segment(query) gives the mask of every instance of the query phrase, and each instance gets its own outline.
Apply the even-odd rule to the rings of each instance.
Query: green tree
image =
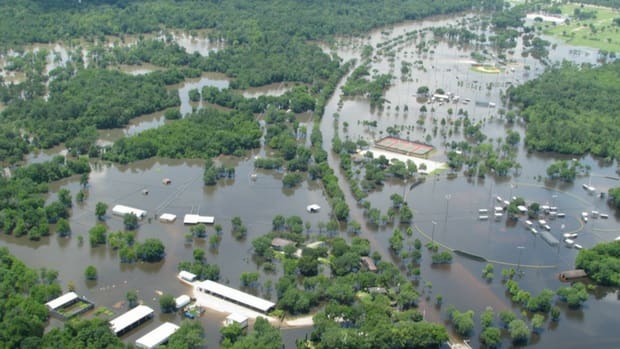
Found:
[[[200,322],[196,321],[185,320],[181,322],[179,329],[170,337],[168,344],[168,349],[196,349],[203,348],[205,344],[204,334],[204,330]]]
[[[529,340],[530,330],[527,325],[524,321],[519,319],[515,319],[508,324],[508,328],[511,338],[514,343],[525,343]]]
[[[487,327],[481,332],[480,337],[481,342],[488,348],[497,348],[501,345],[502,341],[501,331],[499,328],[490,326],[491,327]]]
[[[233,344],[241,337],[243,333],[243,329],[239,323],[233,323],[226,326],[220,327],[221,341],[222,347],[229,347]]]
[[[532,327],[534,331],[538,332],[542,331],[542,329],[544,325],[545,317],[541,314],[540,314],[536,313],[538,314],[534,314],[531,321]]]
[[[97,202],[95,209],[95,214],[98,219],[101,220],[105,217],[108,207],[108,206],[106,203],[102,202]]]
[[[61,218],[58,222],[56,228],[57,232],[60,236],[64,237],[68,236],[71,232],[71,228],[67,219]]]
[[[90,265],[85,269],[85,276],[87,280],[95,280],[98,278],[96,266]]]
[[[67,208],[71,208],[72,207],[72,203],[71,194],[69,190],[65,188],[63,188],[58,191],[58,199],[61,204]]]
[[[241,285],[247,287],[254,287],[258,283],[259,277],[259,273],[257,272],[242,272],[240,277]]]
[[[203,262],[205,259],[205,251],[202,249],[194,249],[193,252],[193,257],[196,262]]]
[[[158,239],[154,238],[147,239],[136,247],[136,252],[137,258],[143,261],[148,262],[156,262],[160,261],[164,258],[165,254],[165,247],[162,241]]]
[[[586,287],[582,282],[577,282],[570,286],[560,288],[555,292],[562,300],[566,301],[569,307],[574,308],[578,308],[588,299],[588,295]]]
[[[159,300],[160,308],[163,313],[170,313],[175,311],[176,309],[176,304],[175,299],[172,295],[168,294],[163,294],[160,298]]]
[[[92,247],[96,247],[97,245],[101,245],[106,243],[107,239],[107,230],[105,226],[101,224],[98,224],[89,230],[89,238],[91,246]]]
[[[123,223],[126,230],[134,230],[138,228],[139,226],[139,222],[138,217],[134,214],[130,213],[126,213],[123,217]]]
[[[494,319],[495,316],[493,308],[489,306],[487,306],[484,312],[481,314],[480,319],[480,324],[483,329],[485,329],[492,326]]]
[[[128,306],[130,309],[136,307],[138,304],[138,295],[136,291],[134,290],[130,291],[129,290],[126,294],[126,299],[128,303]]]

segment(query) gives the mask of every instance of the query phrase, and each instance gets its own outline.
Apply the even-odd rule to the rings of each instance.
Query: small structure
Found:
[[[140,338],[135,342],[137,347],[140,348],[151,349],[156,348],[163,344],[167,342],[170,337],[179,329],[179,326],[169,322],[166,322],[161,325]]]
[[[226,317],[225,322],[226,326],[231,325],[235,323],[240,325],[242,329],[243,328],[246,328],[248,325],[248,317],[245,316],[237,313],[231,313],[230,315]]]
[[[374,143],[376,148],[402,154],[409,156],[413,156],[425,158],[434,150],[433,146],[422,143],[409,141],[407,140],[388,136]]]
[[[112,330],[117,336],[121,335],[135,327],[152,318],[154,313],[153,309],[147,306],[143,305],[138,305],[138,306],[117,317],[114,319],[109,321]]]
[[[311,204],[306,207],[306,210],[310,213],[315,213],[319,211],[321,207],[319,205],[315,204]]]
[[[587,277],[587,273],[582,269],[578,269],[574,270],[570,270],[562,272],[559,275],[559,279],[564,282],[571,281]]]
[[[175,306],[177,310],[178,310],[184,307],[190,303],[191,302],[191,298],[187,295],[181,295],[175,299]]]
[[[176,215],[168,213],[163,213],[159,218],[160,222],[167,223],[171,223],[175,221],[176,219]]]
[[[276,250],[283,251],[286,246],[295,244],[293,241],[281,238],[273,238],[271,242],[271,246]]]
[[[163,184],[167,185],[171,184],[171,179],[169,178],[163,178],[162,181]]]
[[[272,302],[224,285],[210,280],[206,280],[196,284],[195,291],[201,292],[207,294],[221,298],[227,301],[247,307],[265,314],[274,309],[276,304]]]
[[[360,260],[363,265],[368,271],[375,272],[377,271],[377,268],[375,264],[373,259],[367,256],[362,256],[361,258],[360,256]]]
[[[608,219],[609,218],[608,214],[602,213],[600,214],[600,218],[604,219]]]
[[[383,287],[369,287],[368,290],[369,293],[372,294],[386,294],[388,293],[386,289]]]
[[[194,274],[184,270],[181,270],[178,275],[178,278],[185,281],[190,282],[194,282],[196,279],[197,277],[198,276]]]
[[[188,225],[203,224],[213,224],[215,219],[213,216],[201,216],[197,214],[186,214],[184,217],[184,224]]]
[[[145,217],[147,213],[147,211],[142,210],[135,208],[123,205],[115,205],[112,209],[112,213],[119,216],[123,216],[126,214],[132,214],[141,219]]]

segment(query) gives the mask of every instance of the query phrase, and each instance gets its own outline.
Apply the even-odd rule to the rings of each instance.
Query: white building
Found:
[[[200,292],[218,297],[233,303],[238,304],[262,313],[267,313],[273,309],[274,309],[276,304],[272,302],[224,285],[210,280],[206,280],[195,284],[195,289]]]
[[[109,321],[112,330],[117,336],[121,335],[127,331],[139,325],[149,319],[153,317],[154,311],[150,307],[143,305],[138,305],[138,306],[117,317],[114,319]]]
[[[184,217],[184,224],[192,225],[199,224],[213,224],[215,219],[213,216],[201,216],[197,214],[186,214]]]
[[[147,213],[147,211],[142,210],[135,208],[123,205],[115,205],[112,209],[112,213],[119,216],[123,216],[126,214],[132,214],[141,219],[145,217]]]
[[[248,325],[248,317],[245,316],[237,313],[232,313],[226,318],[225,323],[227,326],[232,324],[235,323],[239,324],[242,328],[246,328]]]
[[[140,338],[136,342],[136,346],[140,348],[151,349],[156,348],[163,344],[167,342],[170,337],[179,329],[179,326],[169,322],[166,322],[161,325]]]

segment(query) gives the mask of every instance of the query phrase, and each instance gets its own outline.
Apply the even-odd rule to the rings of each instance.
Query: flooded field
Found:
[[[319,182],[305,182],[297,189],[283,189],[280,172],[254,170],[253,158],[267,150],[261,149],[243,159],[220,158],[221,163],[236,166],[236,177],[207,188],[202,183],[203,161],[152,159],[125,166],[95,163],[89,179],[88,196],[84,204],[75,204],[71,219],[72,237],[67,239],[54,236],[35,242],[1,234],[0,243],[30,266],[57,269],[62,286],[75,281],[76,292],[119,314],[127,308],[123,303],[127,291],[136,290],[146,305],[158,310],[158,293],[189,294],[191,290],[175,278],[179,261],[191,260],[194,248],[205,248],[208,262],[220,265],[222,282],[239,288],[241,272],[259,270],[252,257],[250,240],[269,231],[274,215],[297,215],[311,224],[310,235],[317,234],[319,223],[329,220],[329,209],[313,214],[306,213],[305,206],[313,202],[327,209],[328,205]],[[391,193],[402,194],[414,212],[414,236],[425,242],[432,239],[444,246],[481,256],[496,263],[495,279],[491,283],[482,279],[481,272],[485,264],[457,255],[450,266],[431,267],[428,252],[423,252],[421,280],[431,282],[433,286],[422,297],[423,312],[428,319],[442,321],[446,318],[431,300],[441,293],[445,304],[481,313],[487,305],[498,311],[512,307],[499,276],[502,267],[521,267],[523,274],[518,280],[521,287],[535,294],[546,288],[555,289],[560,286],[557,275],[561,270],[572,269],[577,250],[563,246],[551,247],[540,237],[525,229],[524,223],[478,219],[478,209],[494,209],[497,195],[507,199],[515,196],[555,206],[567,216],[550,221],[551,233],[560,241],[564,232],[579,232],[578,242],[586,248],[620,235],[620,216],[607,206],[607,202],[584,190],[581,184],[588,183],[601,193],[619,184],[614,164],[606,164],[588,156],[578,159],[592,168],[591,176],[578,178],[572,185],[544,181],[546,167],[556,158],[566,158],[552,154],[532,154],[521,148],[516,156],[522,170],[502,178],[469,179],[460,175],[450,180],[443,174],[429,177],[423,184],[411,189],[403,181],[391,180],[367,197],[374,207],[389,208]],[[347,132],[340,127],[340,138],[375,140],[390,126],[402,127],[400,137],[426,141],[437,148],[432,160],[446,161],[445,141],[463,140],[461,133],[446,138],[432,134],[431,117],[457,119],[449,110],[464,109],[472,120],[483,121],[482,131],[490,138],[500,138],[511,128],[524,136],[523,124],[516,123],[510,127],[500,118],[501,96],[509,86],[534,78],[544,70],[544,66],[534,58],[520,56],[520,45],[499,74],[480,73],[472,70],[471,48],[455,46],[439,40],[428,53],[416,54],[416,43],[433,38],[427,31],[425,37],[399,44],[395,57],[375,56],[371,67],[379,73],[393,73],[397,78],[384,96],[389,102],[384,109],[372,109],[368,101],[360,98],[341,99],[338,90],[328,103],[321,125],[326,151],[335,133],[333,114],[339,113],[339,123],[348,122]],[[620,342],[617,314],[620,309],[617,290],[599,289],[580,311],[563,308],[560,322],[548,326],[539,337],[532,337],[531,346],[539,348],[578,348],[586,345],[607,347]],[[87,231],[97,223],[93,208],[100,201],[109,205],[124,204],[149,211],[136,234],[137,242],[152,237],[161,239],[166,247],[166,258],[162,263],[125,265],[120,263],[117,253],[105,247],[90,248]],[[358,57],[364,44],[376,46],[406,32],[456,23],[452,18],[439,18],[379,29],[362,38],[342,39],[333,51],[345,60]],[[205,239],[184,240],[189,228],[182,223],[183,214],[191,212],[214,216],[217,223],[223,226],[223,239],[216,250]],[[206,86],[228,87],[229,80],[221,74],[207,74],[173,87],[179,90],[182,115],[203,105],[189,102],[188,91]],[[106,143],[165,123],[161,112],[134,119],[126,129],[101,131],[101,141]],[[372,248],[405,269],[401,262],[388,253],[388,240],[395,226],[389,224],[380,227],[365,225],[361,236],[370,240]],[[596,62],[596,51],[583,48],[571,48],[557,42],[557,47],[550,50],[550,61]],[[424,85],[433,90],[441,88],[461,97],[460,102],[439,104],[416,98],[416,89]],[[205,328],[209,347],[218,347],[220,324],[226,315],[208,311],[201,319]],[[350,206],[352,219],[364,223],[363,211],[352,198],[343,174],[336,170]],[[241,242],[231,236],[231,218],[239,216],[248,229],[248,236]],[[244,91],[247,98],[262,94],[277,95],[286,92],[288,87],[279,85]],[[282,330],[288,348],[294,347],[294,340],[311,332],[311,327]],[[66,187],[75,195],[80,188],[79,177],[54,183],[52,193]],[[409,79],[400,80],[401,61],[422,61]],[[44,161],[64,150],[60,147],[28,156],[27,162]],[[581,211],[609,212],[609,219],[592,219],[585,225],[580,218]],[[174,38],[187,49],[206,54],[199,42],[192,46],[186,35],[178,34]],[[124,340],[133,341],[156,326],[148,323],[125,335]],[[87,264],[96,265],[100,278],[95,282],[84,281],[84,269]],[[111,232],[123,229],[122,218],[109,214],[105,221]],[[170,224],[159,223],[155,215],[175,213],[178,221]],[[180,322],[180,315],[155,315],[153,323],[168,321]],[[431,110],[424,125],[417,124],[423,104]],[[276,282],[278,275],[261,273],[261,284],[268,280]],[[257,294],[275,300],[275,293],[259,288]],[[330,166],[339,168],[336,156],[330,152]],[[481,107],[476,101],[497,104],[497,108]],[[365,127],[363,120],[378,122],[376,127]],[[479,347],[476,331],[471,346]],[[161,184],[164,177],[172,179],[171,185]],[[80,245],[77,236],[84,236],[86,241]],[[208,227],[208,236],[215,233],[213,227]],[[304,115],[302,122],[310,122],[308,115]]]

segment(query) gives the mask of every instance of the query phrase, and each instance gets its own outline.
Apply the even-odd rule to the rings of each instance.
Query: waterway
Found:
[[[36,242],[0,234],[0,243],[32,267],[44,267],[58,270],[61,284],[75,283],[77,292],[119,314],[127,309],[122,303],[128,290],[136,290],[144,303],[158,310],[158,292],[189,295],[190,289],[175,278],[179,261],[191,260],[194,248],[205,248],[208,263],[217,263],[221,269],[221,282],[239,288],[239,274],[259,269],[252,259],[251,240],[269,231],[274,215],[296,215],[311,223],[310,236],[317,233],[319,223],[329,220],[328,204],[319,182],[306,182],[296,189],[283,189],[280,172],[254,170],[253,157],[266,151],[262,148],[242,159],[223,157],[217,160],[236,167],[236,177],[209,188],[202,185],[203,161],[151,159],[125,166],[93,162],[86,202],[75,204],[70,223],[74,234],[69,238],[49,237]],[[561,285],[557,279],[557,272],[572,268],[577,251],[564,246],[552,247],[525,229],[522,223],[478,220],[478,209],[495,207],[495,197],[523,196],[527,200],[556,205],[567,217],[551,221],[552,234],[561,240],[562,232],[579,231],[578,243],[587,248],[598,242],[611,240],[620,233],[620,216],[608,207],[605,201],[584,191],[580,185],[588,183],[603,191],[618,185],[614,166],[588,156],[579,159],[592,168],[591,177],[581,177],[573,184],[548,183],[544,179],[546,166],[560,155],[532,154],[521,148],[516,159],[523,165],[521,171],[504,178],[469,179],[462,176],[452,179],[439,175],[412,189],[403,181],[389,180],[380,190],[370,193],[368,201],[385,211],[390,204],[389,196],[393,193],[403,194],[414,211],[415,237],[426,241],[430,238],[445,246],[470,252],[501,263],[523,266],[523,274],[518,280],[521,287],[535,294],[546,288],[555,289]],[[481,74],[470,69],[470,48],[458,48],[440,40],[429,53],[418,55],[415,50],[416,41],[402,43],[392,62],[378,55],[371,68],[381,73],[390,72],[399,77],[401,61],[421,60],[424,69],[414,70],[410,79],[402,81],[398,77],[385,95],[391,108],[372,109],[366,100],[358,98],[340,100],[339,91],[329,101],[320,127],[327,150],[335,133],[333,114],[339,113],[341,138],[374,140],[389,126],[416,126],[422,101],[413,96],[420,85],[443,89],[472,100],[469,104],[432,104],[437,119],[449,118],[448,108],[464,109],[472,118],[483,122],[483,132],[491,138],[503,137],[508,127],[524,135],[523,125],[507,126],[499,117],[500,93],[510,85],[534,78],[545,69],[537,60],[519,55],[520,46],[515,49],[514,60],[502,74]],[[423,251],[421,285],[428,281],[433,285],[422,297],[421,307],[428,319],[444,322],[446,316],[432,302],[440,293],[445,303],[463,310],[473,309],[479,315],[488,305],[497,311],[513,307],[505,293],[500,274],[502,264],[496,264],[495,280],[489,283],[481,278],[483,263],[456,256],[452,265],[438,268],[430,266],[430,255]],[[563,309],[559,324],[549,324],[540,336],[533,338],[531,346],[541,348],[576,348],[588,345],[607,347],[620,342],[617,314],[620,309],[617,290],[599,289],[582,310]],[[88,243],[88,230],[96,224],[94,206],[101,201],[109,205],[124,204],[147,210],[149,217],[142,222],[135,239],[160,238],[166,246],[166,258],[161,263],[121,265],[116,252],[104,247],[91,248]],[[452,18],[437,18],[378,29],[361,38],[343,39],[333,51],[344,59],[359,58],[362,45],[373,45],[410,31],[456,23]],[[212,215],[223,228],[223,240],[217,249],[210,248],[206,238],[185,243],[188,227],[182,225],[182,215],[191,212]],[[182,115],[203,105],[189,102],[188,90],[209,86],[228,87],[228,80],[223,75],[208,74],[172,87],[180,91]],[[160,112],[134,119],[127,128],[101,132],[101,142],[108,142],[166,123]],[[395,226],[389,225],[379,227],[364,225],[362,234],[385,259],[395,261],[406,274],[407,267],[387,251],[388,240]],[[430,117],[424,127],[407,128],[400,136],[411,139],[426,140],[438,148],[433,160],[445,161],[444,139],[432,135]],[[206,330],[208,347],[218,347],[220,324],[226,315],[208,311],[201,319]],[[579,48],[584,54],[576,55],[559,44],[549,55],[552,62],[563,59],[594,63],[597,55],[592,50]],[[153,321],[122,337],[132,342],[163,321],[181,322],[180,314],[157,315]],[[342,173],[336,171],[351,209],[351,219],[364,223],[363,210],[354,202]],[[239,215],[248,229],[248,236],[240,242],[232,238],[230,220]],[[49,201],[60,188],[67,188],[75,195],[80,188],[79,178],[71,178],[53,184]],[[593,210],[610,213],[609,220],[593,219],[584,226],[579,219],[580,212]],[[287,347],[293,348],[295,338],[304,337],[311,328],[282,330]],[[270,86],[259,90],[245,91],[246,95],[285,93],[287,86]],[[63,151],[61,147],[29,156],[27,162],[43,161]],[[95,282],[85,282],[83,272],[88,264],[97,266],[100,278]],[[111,232],[122,229],[122,218],[109,215],[104,222]],[[170,224],[159,223],[154,214],[171,213],[178,215],[177,221]],[[272,274],[261,273],[261,283],[277,281],[280,271]],[[306,213],[305,208],[311,202],[326,208],[315,214]],[[275,293],[260,288],[250,291],[275,300]],[[477,100],[497,103],[498,109],[475,106]],[[339,168],[336,156],[329,151],[329,163],[335,169]],[[378,126],[370,130],[361,123],[365,120],[377,122]],[[471,345],[478,348],[478,327]],[[173,179],[170,185],[161,184],[164,177]],[[78,235],[85,238],[83,245],[78,242]],[[453,136],[447,140],[461,140],[461,136]],[[349,124],[346,133],[342,125],[345,121]],[[425,33],[425,41],[433,36]],[[211,226],[207,234],[215,233]]]

